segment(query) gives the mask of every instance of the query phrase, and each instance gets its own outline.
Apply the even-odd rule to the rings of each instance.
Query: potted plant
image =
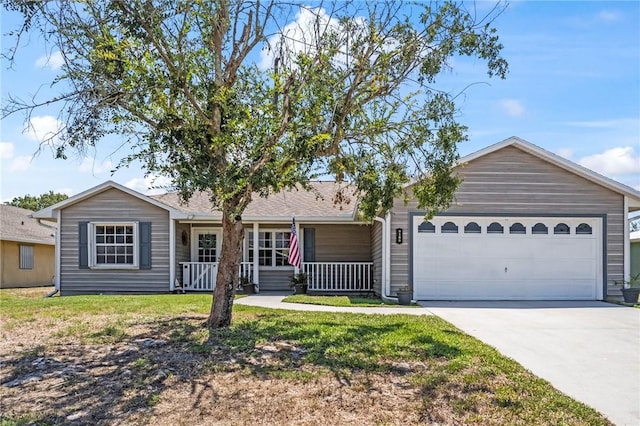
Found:
[[[634,304],[638,303],[638,299],[640,295],[640,273],[630,277],[629,281],[622,281],[622,292],[625,303],[630,303]]]
[[[398,301],[399,305],[410,305],[412,299],[413,293],[410,287],[408,286],[404,286],[400,288],[399,288],[397,292]]]
[[[255,292],[255,283],[251,282],[251,281],[248,276],[244,275],[241,275],[239,279],[239,289],[241,289],[242,290],[244,294],[254,294]]]
[[[290,279],[291,287],[295,289],[295,294],[306,294],[308,286],[308,274],[301,272],[296,274],[292,275]]]

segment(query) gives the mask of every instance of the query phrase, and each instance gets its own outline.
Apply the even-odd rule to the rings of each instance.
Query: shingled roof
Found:
[[[282,191],[275,194],[271,194],[266,198],[255,195],[243,215],[244,220],[262,220],[266,218],[288,220],[292,217],[302,220],[305,218],[350,219],[354,217],[357,203],[357,199],[352,187],[334,182],[322,181],[309,182],[312,190],[308,191],[301,188]],[[150,197],[173,208],[202,219],[207,218],[220,218],[220,212],[212,209],[208,194],[204,192],[195,193],[186,204],[181,204],[178,193],[173,192]],[[340,203],[336,202],[336,195],[340,190],[345,199]]]
[[[51,245],[55,245],[55,237],[54,239],[55,230],[53,227],[43,225],[30,216],[33,212],[29,210],[7,205],[0,204],[0,240]]]

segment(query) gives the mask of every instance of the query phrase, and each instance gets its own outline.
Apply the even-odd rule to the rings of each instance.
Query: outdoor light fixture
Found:
[[[403,229],[401,228],[397,228],[396,231],[396,243],[398,244],[402,244],[403,240]]]

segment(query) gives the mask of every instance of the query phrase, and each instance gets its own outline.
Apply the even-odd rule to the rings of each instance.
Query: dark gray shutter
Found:
[[[88,222],[79,222],[79,247],[78,245],[79,253],[79,269],[89,269],[88,256],[89,251],[88,242]]]
[[[303,228],[304,234],[304,254],[303,256],[304,262],[315,262],[315,228],[308,228]]]
[[[139,225],[139,269],[151,269],[151,222],[140,222]]]

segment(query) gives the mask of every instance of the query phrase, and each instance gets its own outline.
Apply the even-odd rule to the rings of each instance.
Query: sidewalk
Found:
[[[281,301],[287,296],[292,293],[269,292],[260,294],[250,295],[246,297],[235,300],[233,304],[276,309],[283,309],[301,311],[336,312],[371,314],[382,314],[389,315],[396,314],[419,315],[433,315],[430,311],[422,307],[395,307],[391,305],[388,307],[340,307],[315,305],[296,303],[288,303]]]

